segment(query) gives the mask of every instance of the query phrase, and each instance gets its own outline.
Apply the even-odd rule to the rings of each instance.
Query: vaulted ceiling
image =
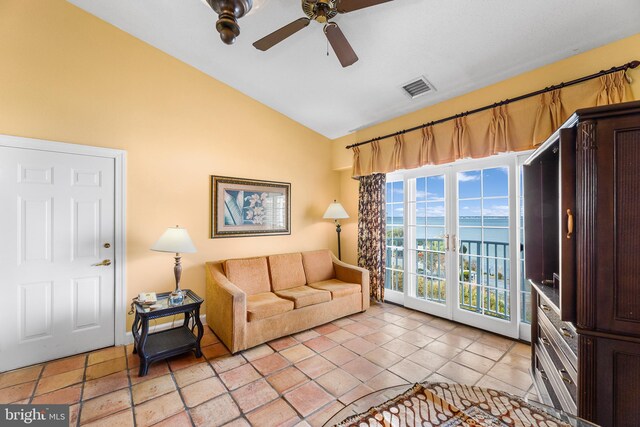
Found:
[[[254,41],[304,15],[299,0],[267,0],[240,21],[241,33],[234,46],[223,45],[215,29],[216,15],[202,0],[67,0],[77,6],[284,114],[296,121],[330,138],[336,138],[363,127],[414,111],[544,65],[637,33],[640,20],[640,0],[396,0],[373,7],[339,15],[335,19],[361,59],[349,68],[342,68],[327,43],[320,24],[314,23],[264,53],[251,46]],[[419,76],[425,76],[438,90],[412,100],[401,90],[401,86]]]

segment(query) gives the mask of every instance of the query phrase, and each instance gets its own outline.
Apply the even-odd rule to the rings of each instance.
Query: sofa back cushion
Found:
[[[334,268],[330,250],[317,250],[319,251],[302,252],[302,262],[304,267],[304,271],[306,275],[307,283],[311,284],[317,282],[333,279],[335,276]]]
[[[302,262],[302,257],[300,253],[294,253],[290,254],[283,254],[268,256],[269,268],[271,275],[271,283],[274,292],[301,286],[306,285],[306,277]]]
[[[254,295],[260,293],[271,291],[270,286],[269,275],[266,256],[257,258],[237,259],[226,260],[224,264],[225,268],[225,274],[230,281],[244,291],[248,295]]]

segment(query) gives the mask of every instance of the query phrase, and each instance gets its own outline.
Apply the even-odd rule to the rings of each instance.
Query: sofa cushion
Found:
[[[313,283],[309,284],[309,286],[317,289],[323,290],[330,291],[334,299],[352,294],[359,293],[361,292],[361,284],[350,283],[344,282],[337,279],[331,279],[325,281]]]
[[[247,305],[247,322],[263,319],[284,313],[294,309],[294,303],[286,299],[280,298],[275,294],[271,292],[265,292],[263,293],[259,293],[248,296],[246,301]]]
[[[294,288],[278,291],[275,294],[281,297],[294,302],[296,309],[312,305],[330,301],[331,299],[331,293],[325,290],[315,289],[308,286],[300,286]]]
[[[234,284],[244,291],[248,295],[252,295],[271,291],[266,257],[258,257],[260,258],[237,259],[227,260],[224,264],[226,277]]]
[[[329,250],[317,250],[319,251],[302,252],[302,258],[304,269],[306,275],[307,283],[315,283],[335,278],[335,274],[331,254]]]
[[[306,278],[302,262],[302,257],[300,253],[273,255],[268,257],[269,269],[271,276],[271,283],[273,291],[278,291],[301,286],[306,284]]]

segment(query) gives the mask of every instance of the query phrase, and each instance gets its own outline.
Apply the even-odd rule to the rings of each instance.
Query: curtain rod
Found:
[[[603,70],[599,72],[566,82],[548,87],[513,98],[508,99],[468,111],[426,123],[417,126],[374,138],[347,146],[344,148],[349,149],[384,139],[393,137],[434,125],[442,123],[472,114],[478,113],[486,110],[535,96],[566,87],[581,83],[589,80],[620,71],[625,71],[629,69],[634,69],[640,66],[640,61],[635,60],[620,66],[614,67],[608,70]]]

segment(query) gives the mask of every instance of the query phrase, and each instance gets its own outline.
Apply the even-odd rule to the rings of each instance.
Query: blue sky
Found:
[[[458,208],[460,216],[508,216],[509,212],[508,193],[508,167],[498,167],[486,169],[461,172],[457,173],[459,204]],[[444,216],[444,175],[416,179],[416,200],[418,204],[418,218],[426,214],[430,216]],[[391,189],[387,187],[387,202],[401,202],[403,197],[403,182],[394,182]],[[402,207],[395,205],[393,216],[402,216]],[[427,202],[426,207],[419,202]]]

